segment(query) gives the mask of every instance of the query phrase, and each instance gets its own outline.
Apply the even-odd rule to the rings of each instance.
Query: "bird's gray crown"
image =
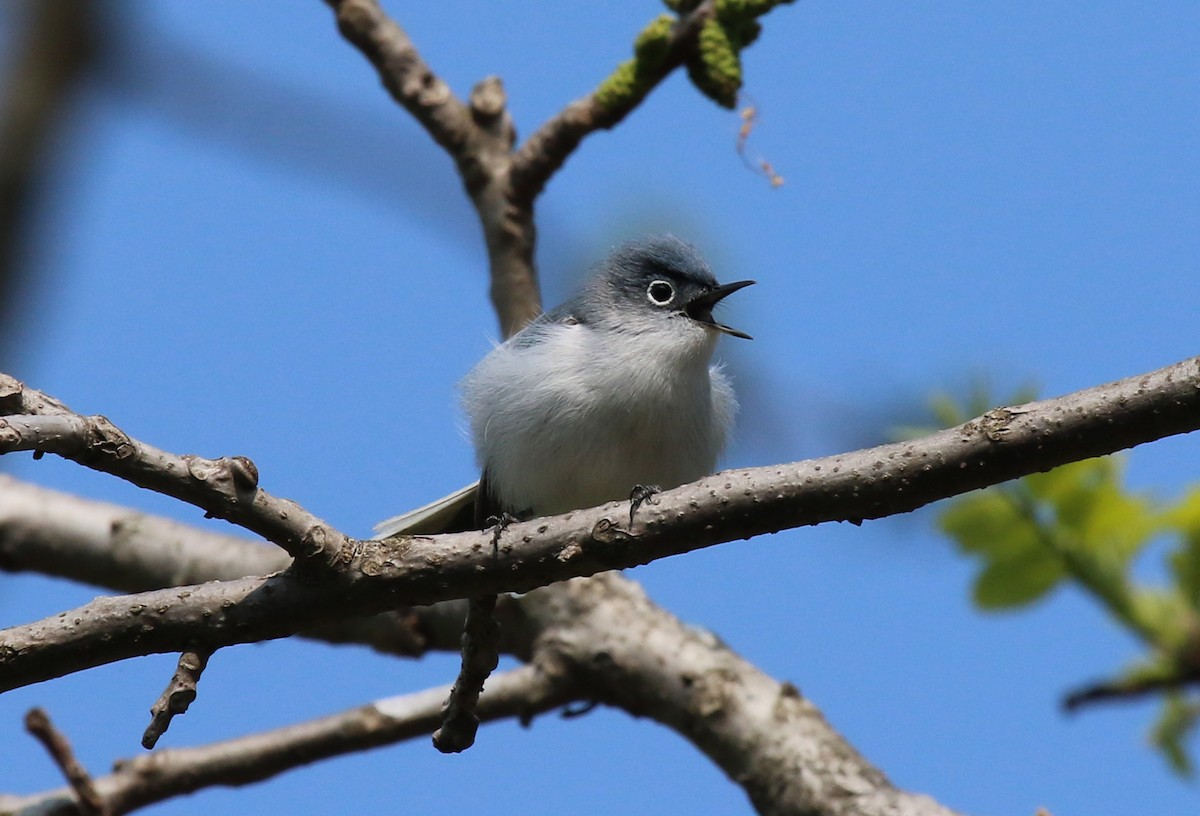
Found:
[[[589,322],[614,309],[619,311],[663,309],[678,312],[693,298],[717,287],[718,282],[701,256],[692,246],[671,235],[660,235],[625,243],[594,268],[585,286],[576,297],[565,305],[580,322]],[[666,285],[652,288],[657,280]]]

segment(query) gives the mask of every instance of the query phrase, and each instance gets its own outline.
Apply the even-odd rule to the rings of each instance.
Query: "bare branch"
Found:
[[[465,750],[473,744],[479,723],[476,707],[485,682],[498,663],[499,627],[495,619],[496,595],[471,599],[462,637],[461,662],[460,672],[444,704],[440,728],[432,736],[434,746],[443,753],[457,753]]]
[[[339,30],[375,67],[385,88],[429,133],[435,141],[457,159],[463,154],[474,128],[467,106],[455,96],[447,84],[437,76],[423,59],[403,29],[386,15],[376,0],[325,0],[335,13]]]
[[[492,299],[505,337],[512,335],[540,312],[540,294],[533,260],[536,235],[532,205],[549,180],[589,133],[612,127],[632,111],[667,76],[696,53],[703,28],[718,16],[717,0],[705,0],[671,24],[669,14],[651,23],[654,45],[648,48],[641,36],[635,50],[638,58],[621,66],[592,93],[570,104],[547,122],[515,153],[516,136],[500,79],[490,76],[477,84],[465,106],[424,60],[401,27],[385,15],[377,0],[325,0],[334,10],[341,33],[372,63],[389,92],[453,158],[480,219],[489,255]],[[753,16],[763,13],[770,4],[763,5]]]
[[[27,483],[0,473],[0,569],[8,571],[35,571],[123,591],[136,591],[270,573],[285,569],[292,561],[282,550],[256,541],[220,534],[116,505],[86,499]]]
[[[280,549],[236,537],[215,533],[111,504],[88,500],[34,485],[0,474],[0,569],[8,571],[33,571],[126,592],[133,592],[267,574],[285,569],[291,561]],[[429,650],[457,651],[466,613],[466,601],[450,601],[436,606],[393,610],[367,618],[327,621],[299,635],[335,643],[362,643],[382,653],[411,657],[423,655]],[[507,653],[528,652],[528,646],[509,637],[507,628],[500,647]],[[506,599],[500,599],[501,612],[508,605]]]
[[[239,786],[254,783],[319,760],[427,736],[438,723],[442,701],[450,691],[448,686],[387,699],[316,720],[195,748],[168,749],[115,763],[114,773],[94,780],[95,787],[110,804],[112,813],[126,813],[141,807],[212,786]],[[568,676],[546,661],[494,676],[479,701],[477,714],[484,723],[517,717],[523,722],[578,698]],[[0,812],[25,815],[53,813],[57,815],[82,814],[68,790],[59,790],[29,797],[0,797]]]
[[[533,592],[523,597],[523,606],[542,644],[581,681],[587,696],[635,715],[652,718],[690,741],[745,790],[758,813],[772,816],[797,813],[812,816],[951,816],[951,811],[929,798],[897,789],[834,730],[815,707],[792,685],[769,677],[723,645],[715,635],[684,623],[652,603],[637,584],[613,572],[585,581],[571,581]]]
[[[995,410],[965,424],[924,438],[816,460],[721,473],[658,495],[658,503],[640,511],[638,528],[620,529],[628,507],[618,503],[510,526],[495,553],[488,532],[367,541],[346,540],[327,573],[297,575],[294,570],[263,578],[248,578],[116,598],[100,598],[76,610],[0,632],[0,691],[136,655],[183,650],[198,637],[214,647],[291,635],[332,617],[352,618],[392,608],[509,591],[524,592],[556,581],[644,563],[739,538],[832,521],[855,522],[910,511],[931,502],[999,482],[1200,427],[1200,357],[1164,369],[1051,400]]]
[[[175,715],[185,713],[197,695],[197,684],[212,653],[212,649],[193,649],[181,654],[175,671],[159,699],[151,707],[152,718],[143,735],[142,744],[145,749],[153,749],[158,740],[168,729]]]
[[[1134,676],[1094,682],[1080,687],[1066,695],[1062,703],[1063,709],[1072,713],[1083,707],[1104,702],[1116,702],[1141,699],[1146,696],[1200,685],[1200,671],[1194,668],[1187,672],[1181,671],[1175,673],[1153,674],[1145,676]]]
[[[103,816],[108,812],[104,800],[98,793],[90,776],[76,758],[68,740],[59,730],[55,728],[44,710],[39,708],[33,708],[26,714],[25,725],[28,732],[42,743],[62,772],[77,800],[80,812],[89,816]]]
[[[54,399],[28,388],[13,378],[0,373],[0,411],[11,405],[20,407],[0,417],[0,453],[24,450],[54,453],[88,467],[117,476],[137,486],[159,492],[204,509],[208,516],[223,518],[260,535],[301,560],[316,560],[343,547],[346,538],[292,501],[274,497],[258,488],[258,469],[245,456],[213,460],[191,455],[178,456],[158,449],[130,437],[102,416],[85,417],[74,413]]]
[[[474,88],[468,105],[464,105],[426,63],[401,27],[385,14],[376,0],[325,0],[334,10],[341,33],[372,63],[389,92],[453,158],[481,221],[491,268],[491,294],[505,336],[511,335],[540,312],[540,296],[533,264],[534,228],[531,206],[513,207],[508,197],[508,179],[512,148],[516,137],[500,80],[490,76]]]

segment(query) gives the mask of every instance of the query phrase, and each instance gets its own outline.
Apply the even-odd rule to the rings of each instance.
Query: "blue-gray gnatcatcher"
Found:
[[[378,535],[425,534],[484,527],[487,517],[504,512],[522,518],[552,515],[626,498],[639,486],[675,487],[713,472],[737,410],[733,389],[711,357],[721,333],[749,339],[748,335],[713,320],[712,309],[720,300],[754,281],[719,284],[696,250],[672,236],[661,236],[622,245],[594,270],[580,292],[492,350],[462,381],[464,403],[482,476],[479,482],[422,508],[377,524]]]

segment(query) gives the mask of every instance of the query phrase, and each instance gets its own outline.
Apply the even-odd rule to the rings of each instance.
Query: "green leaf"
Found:
[[[1149,642],[1168,654],[1172,654],[1186,647],[1192,628],[1194,617],[1189,612],[1178,593],[1172,590],[1138,588],[1127,590],[1127,610],[1115,609],[1118,614],[1123,611],[1128,624]]]
[[[1131,559],[1146,543],[1155,529],[1156,523],[1151,504],[1145,497],[1129,493],[1121,483],[1122,462],[1113,456],[1068,464],[1047,472],[1026,477],[1022,482],[1036,504],[1035,511],[1043,524],[1060,526],[1065,534],[1057,536],[1060,543],[1078,550],[1080,555],[1086,554],[1107,570],[1122,572]]]
[[[1150,736],[1151,741],[1164,755],[1174,770],[1182,776],[1192,776],[1194,769],[1184,741],[1194,728],[1200,716],[1200,706],[1194,701],[1187,700],[1178,691],[1167,695],[1159,718],[1153,727]]]
[[[939,521],[940,528],[957,543],[960,549],[983,560],[984,564],[974,587],[974,602],[986,609],[1010,608],[1028,604],[1041,598],[1066,576],[1062,558],[1042,540],[1043,533],[1008,491],[994,489],[961,499],[944,511]]]
[[[1066,505],[1078,500],[1081,493],[1085,493],[1104,481],[1112,478],[1116,465],[1111,458],[1094,458],[1061,466],[1049,471],[1030,475],[1023,480],[1034,498],[1056,505]]]
[[[1007,549],[1026,549],[1037,544],[1037,529],[1019,510],[1012,500],[1001,490],[989,490],[967,496],[952,503],[940,516],[938,524],[942,531],[953,539],[964,552],[989,557],[1000,554]]]
[[[1200,542],[1192,540],[1182,542],[1180,546],[1169,555],[1169,563],[1177,583],[1180,594],[1193,609],[1200,608]]]
[[[991,610],[1008,609],[1027,605],[1039,600],[1065,578],[1067,573],[1060,559],[1050,556],[1042,549],[1036,548],[1012,553],[991,561],[985,566],[976,579],[973,591],[974,602],[981,608]]]
[[[1192,489],[1175,505],[1160,515],[1160,526],[1179,533],[1181,540],[1169,556],[1169,563],[1180,593],[1193,608],[1200,609],[1200,486]]]

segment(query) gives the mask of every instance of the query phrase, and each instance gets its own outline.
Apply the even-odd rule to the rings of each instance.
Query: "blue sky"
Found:
[[[727,466],[766,464],[832,453],[873,441],[929,394],[986,375],[1001,394],[1033,381],[1047,397],[1150,370],[1196,354],[1196,274],[1200,253],[1200,7],[1193,3],[928,2],[800,2],[772,13],[745,59],[748,91],[761,112],[748,152],[766,159],[787,179],[777,190],[746,168],[734,150],[739,121],[674,76],[617,130],[589,137],[539,200],[539,261],[547,303],[561,300],[590,264],[623,239],[666,229],[697,244],[721,278],[760,281],[730,301],[725,316],[757,339],[722,343],[744,406]],[[338,36],[323,2],[129,0],[112,4],[119,57],[86,91],[59,143],[32,259],[36,283],[23,305],[18,345],[2,367],[86,413],[103,413],[132,435],[173,452],[251,456],[268,491],[295,499],[352,535],[474,478],[454,385],[495,338],[481,237],[451,163],[386,95],[363,59]],[[807,529],[730,544],[631,571],[656,600],[810,696],[841,732],[896,783],[973,814],[1193,813],[1200,797],[1145,746],[1150,703],[1062,714],[1060,695],[1123,664],[1137,648],[1082,596],[1065,590],[1025,613],[983,616],[969,606],[971,567],[931,530],[930,511],[881,522]],[[488,727],[466,755],[444,758],[422,741],[322,764],[243,791],[213,791],[154,807],[152,813],[299,811],[512,811],[749,813],[744,796],[688,744],[661,728],[612,711],[577,719]],[[661,6],[627,0],[603,4],[389,4],[429,61],[461,96],[487,73],[502,76],[522,136],[627,58],[633,37]],[[406,664],[357,649],[279,642],[224,650],[211,659],[197,702],[163,739],[163,746],[207,743],[451,680],[453,657]],[[95,773],[138,748],[147,710],[168,678],[174,658],[158,655],[0,696],[0,790],[32,791],[61,784],[54,769],[19,724],[26,707],[45,705]],[[203,524],[198,512],[60,461],[20,459],[6,468],[38,483]],[[1167,497],[1195,480],[1200,442],[1177,438],[1138,449],[1128,460],[1131,484]],[[0,576],[0,624],[19,623],[89,601],[96,590],[29,576]]]

